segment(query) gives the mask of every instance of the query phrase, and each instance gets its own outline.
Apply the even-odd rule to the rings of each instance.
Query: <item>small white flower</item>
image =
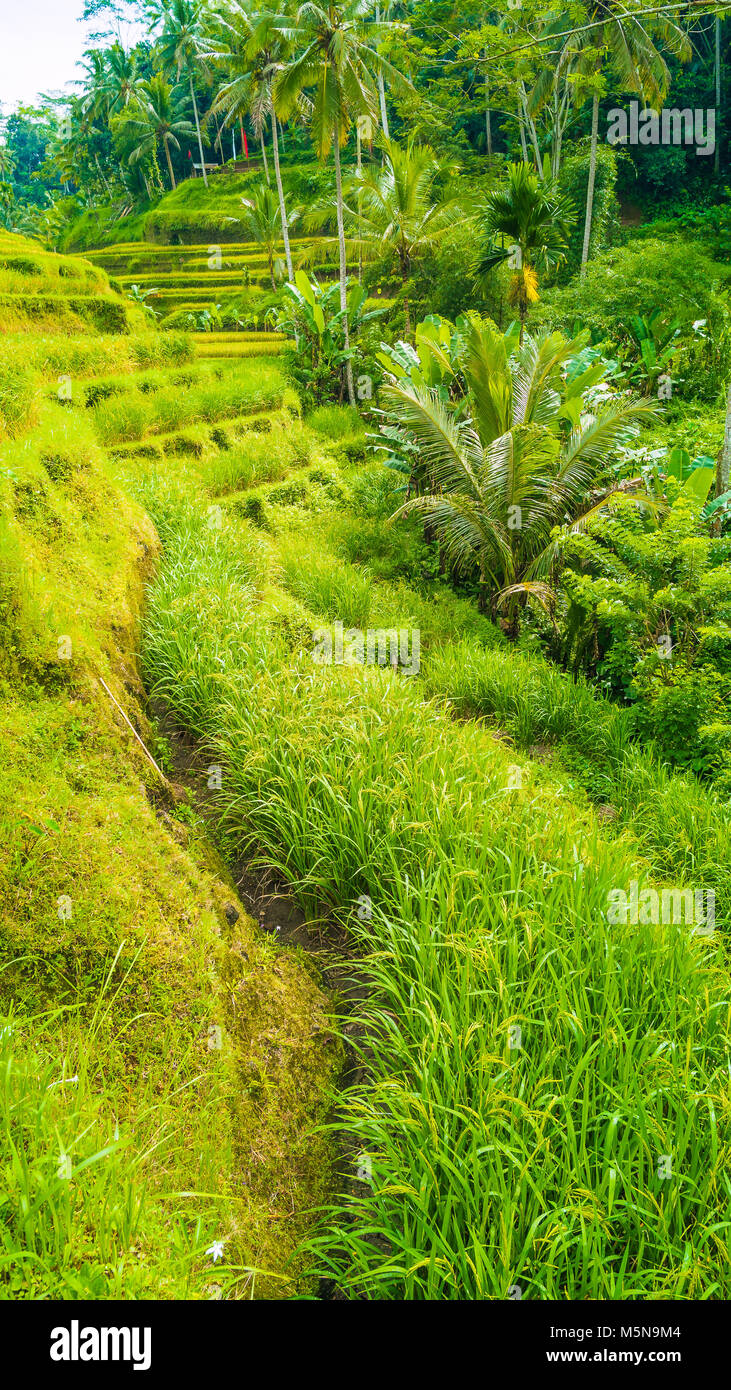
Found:
[[[206,1251],[205,1253],[211,1255],[214,1263],[223,1258],[224,1254],[224,1241],[215,1241]]]

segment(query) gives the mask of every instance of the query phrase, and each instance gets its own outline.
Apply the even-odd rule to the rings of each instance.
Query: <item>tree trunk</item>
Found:
[[[535,125],[528,111],[527,96],[523,82],[521,81],[519,89],[520,93],[520,98],[525,124],[529,132],[536,165],[536,170],[540,180],[542,177],[542,164]]]
[[[98,171],[103,183],[108,196],[111,200],[111,190],[105,175],[104,174],[99,159],[98,154],[95,153],[95,160]]]
[[[222,137],[223,129],[221,125],[219,124],[217,116],[214,116],[216,126],[217,134],[216,140],[214,144],[214,150],[216,145],[217,145],[219,149],[220,161],[219,159],[220,164],[225,163],[225,158]]]
[[[362,236],[361,213],[362,196],[360,186],[358,192],[358,281],[362,284]],[[362,170],[362,152],[360,130],[356,125],[356,166],[359,177]]]
[[[294,278],[287,219],[280,167],[277,124],[276,115],[272,107],[271,116],[273,148],[276,181],[279,201],[281,223],[287,268],[288,279],[291,283]]]
[[[377,82],[382,129],[386,140],[390,140],[385,94],[385,85],[382,71],[379,70],[377,77]],[[376,6],[376,22],[380,24],[380,6]]]
[[[343,312],[344,340],[345,351],[350,352],[349,328],[347,314],[347,300],[346,287],[347,269],[344,228],[344,216],[339,136],[339,123],[336,119],[333,130],[333,145],[336,179],[336,199],[339,251],[340,305]],[[351,406],[355,406],[356,402],[353,382],[352,363],[349,357],[346,363],[346,376],[349,402]]]
[[[171,188],[175,191],[176,183],[169,148],[167,134],[164,134],[163,140],[167,161],[171,183]]]
[[[488,168],[491,168],[493,151],[492,141],[491,114],[489,102],[489,80],[487,66],[485,72],[485,116],[486,138],[486,145]],[[487,52],[485,56],[487,60]]]
[[[195,95],[192,73],[189,73],[189,81],[194,113],[203,178],[205,187],[208,188],[208,183],[203,150],[201,133],[197,103]]]
[[[268,164],[266,154],[263,131],[263,125],[260,134],[260,144],[266,181],[268,186],[271,186]]]
[[[720,16],[716,15],[715,20],[715,54],[714,58],[715,78],[715,91],[716,123],[718,123],[721,112],[721,23]],[[715,142],[714,161],[714,171],[717,177],[720,172],[720,141],[717,134]]]
[[[529,164],[529,159],[524,126],[523,124],[522,113],[518,112],[518,122],[523,161],[525,164]]]
[[[728,391],[724,437],[722,447],[717,460],[716,487],[716,495],[719,496],[728,491],[731,475],[731,382]]]
[[[595,93],[593,100],[590,160],[587,193],[584,235],[581,263],[581,279],[585,277],[588,259],[592,225],[592,219],[597,156],[598,134],[599,100],[599,95]]]
[[[408,272],[402,266],[402,282],[404,294],[405,329],[408,336],[411,332],[410,311],[408,297]]]

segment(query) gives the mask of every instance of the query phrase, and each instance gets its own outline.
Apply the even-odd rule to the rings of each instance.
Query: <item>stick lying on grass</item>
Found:
[[[167,782],[165,775],[161,770],[130,721],[128,717],[114,696],[104,680],[98,676],[99,682],[120,713],[136,739],[146,756],[163,780]]]

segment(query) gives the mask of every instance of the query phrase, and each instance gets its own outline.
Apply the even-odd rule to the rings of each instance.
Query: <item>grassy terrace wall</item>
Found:
[[[307,1212],[327,1194],[329,1162],[327,1143],[310,1135],[337,1055],[322,993],[312,973],[254,928],[192,802],[150,727],[136,659],[144,589],[155,573],[160,547],[153,523],[131,495],[99,439],[119,437],[104,410],[122,394],[143,402],[182,399],[196,418],[204,406],[211,431],[234,407],[252,417],[258,404],[281,408],[286,392],[270,371],[264,397],[248,382],[222,402],[214,394],[221,381],[191,364],[193,345],[180,335],[68,336],[64,305],[37,337],[31,328],[4,341],[0,377],[0,1009],[0,1149],[4,1174],[2,1296],[30,1298],[190,1298],[267,1296],[305,1290],[302,1260],[290,1259],[306,1231]],[[121,712],[168,771],[156,773]],[[214,1266],[208,1248],[223,1240],[225,1257]],[[61,290],[75,281],[56,257]],[[59,376],[72,387],[59,399]],[[189,385],[173,382],[185,368]]]

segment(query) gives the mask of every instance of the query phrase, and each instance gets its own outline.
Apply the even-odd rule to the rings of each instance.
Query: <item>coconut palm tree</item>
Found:
[[[274,78],[279,68],[291,52],[291,43],[284,32],[274,22],[275,12],[264,15],[252,14],[241,0],[233,0],[232,8],[219,18],[225,37],[224,45],[217,44],[211,55],[239,70],[220,90],[212,106],[212,115],[222,110],[229,122],[244,113],[249,115],[261,146],[266,176],[269,183],[264,140],[264,127],[268,116],[270,120],[276,184],[279,201],[281,230],[289,280],[293,280],[293,267],[289,237],[289,228],[280,167],[278,125],[272,90]],[[286,17],[283,4],[276,16],[277,21]]]
[[[262,246],[266,253],[269,273],[272,289],[276,291],[275,266],[275,257],[278,245],[282,235],[281,206],[273,190],[265,184],[261,184],[248,198],[242,198],[242,204],[246,210],[243,221],[250,239]],[[297,219],[294,213],[292,220]]]
[[[655,40],[660,41],[679,58],[686,59],[691,56],[691,46],[685,33],[673,19],[660,12],[653,13],[642,0],[590,0],[586,7],[586,20],[566,36],[553,65],[555,80],[559,80],[569,66],[592,93],[592,115],[590,157],[581,266],[581,276],[585,276],[590,244],[597,159],[601,65],[606,62],[616,76],[621,90],[635,94],[655,106],[661,105],[667,92],[670,80],[669,70]]]
[[[157,49],[165,72],[174,72],[178,82],[183,72],[187,73],[204,184],[208,185],[200,121],[193,77],[197,61],[205,50],[204,32],[206,11],[202,0],[148,0],[147,10],[150,15],[153,27],[162,20],[162,32],[157,42]]]
[[[390,252],[398,264],[403,286],[407,332],[411,331],[407,289],[413,263],[418,257],[433,249],[454,225],[465,218],[464,208],[459,208],[455,200],[444,197],[437,187],[440,168],[431,147],[410,142],[404,149],[391,140],[384,144],[384,164],[379,170],[369,168],[357,174],[354,185],[359,201],[359,240],[367,251]]]
[[[127,52],[120,43],[115,43],[104,54],[105,69],[103,81],[103,89],[106,93],[108,105],[108,114],[113,115],[125,110],[138,94],[143,79],[138,69],[137,54],[132,50]]]
[[[179,136],[193,137],[195,131],[194,126],[183,114],[184,104],[181,98],[176,98],[174,91],[162,74],[157,74],[141,84],[138,115],[130,121],[130,133],[135,144],[129,159],[134,164],[148,154],[155,154],[159,142],[163,142],[172,190],[177,187],[170,152],[171,146],[176,149],[180,148]]]
[[[0,181],[7,181],[12,180],[15,168],[15,160],[11,152],[6,145],[0,145]]]
[[[303,91],[313,87],[310,126],[318,157],[324,161],[332,149],[335,166],[341,309],[344,315],[345,350],[350,354],[350,343],[347,319],[347,273],[342,176],[340,149],[347,140],[352,124],[362,115],[376,119],[376,97],[370,74],[380,70],[391,74],[397,83],[401,77],[374,47],[394,26],[367,22],[372,10],[371,0],[340,0],[325,7],[307,0],[297,10],[293,19],[274,18],[274,24],[291,38],[294,56],[289,58],[278,72],[273,87],[274,106],[285,118],[294,112]],[[355,405],[351,355],[345,364],[349,403]]]
[[[483,274],[507,261],[513,272],[510,289],[510,302],[519,312],[521,344],[529,304],[538,300],[538,275],[563,261],[570,226],[575,219],[575,212],[570,200],[560,194],[550,175],[546,158],[542,181],[527,163],[511,164],[507,166],[507,182],[493,190],[486,198],[479,219],[486,244],[480,256],[478,272]]]
[[[446,561],[457,574],[478,566],[482,609],[492,593],[494,609],[508,602],[515,620],[517,598],[529,594],[549,608],[553,594],[547,581],[556,555],[554,528],[579,528],[609,502],[618,489],[606,486],[607,464],[613,449],[627,436],[634,421],[651,416],[657,407],[614,399],[596,409],[589,408],[585,393],[604,376],[602,363],[567,373],[567,366],[585,343],[585,337],[570,341],[559,333],[527,336],[519,346],[514,330],[503,336],[489,323],[473,318],[466,332],[460,364],[468,392],[457,410],[441,390],[392,374],[381,393],[388,417],[416,443],[432,491],[407,501],[395,515],[422,512],[440,542]]]

